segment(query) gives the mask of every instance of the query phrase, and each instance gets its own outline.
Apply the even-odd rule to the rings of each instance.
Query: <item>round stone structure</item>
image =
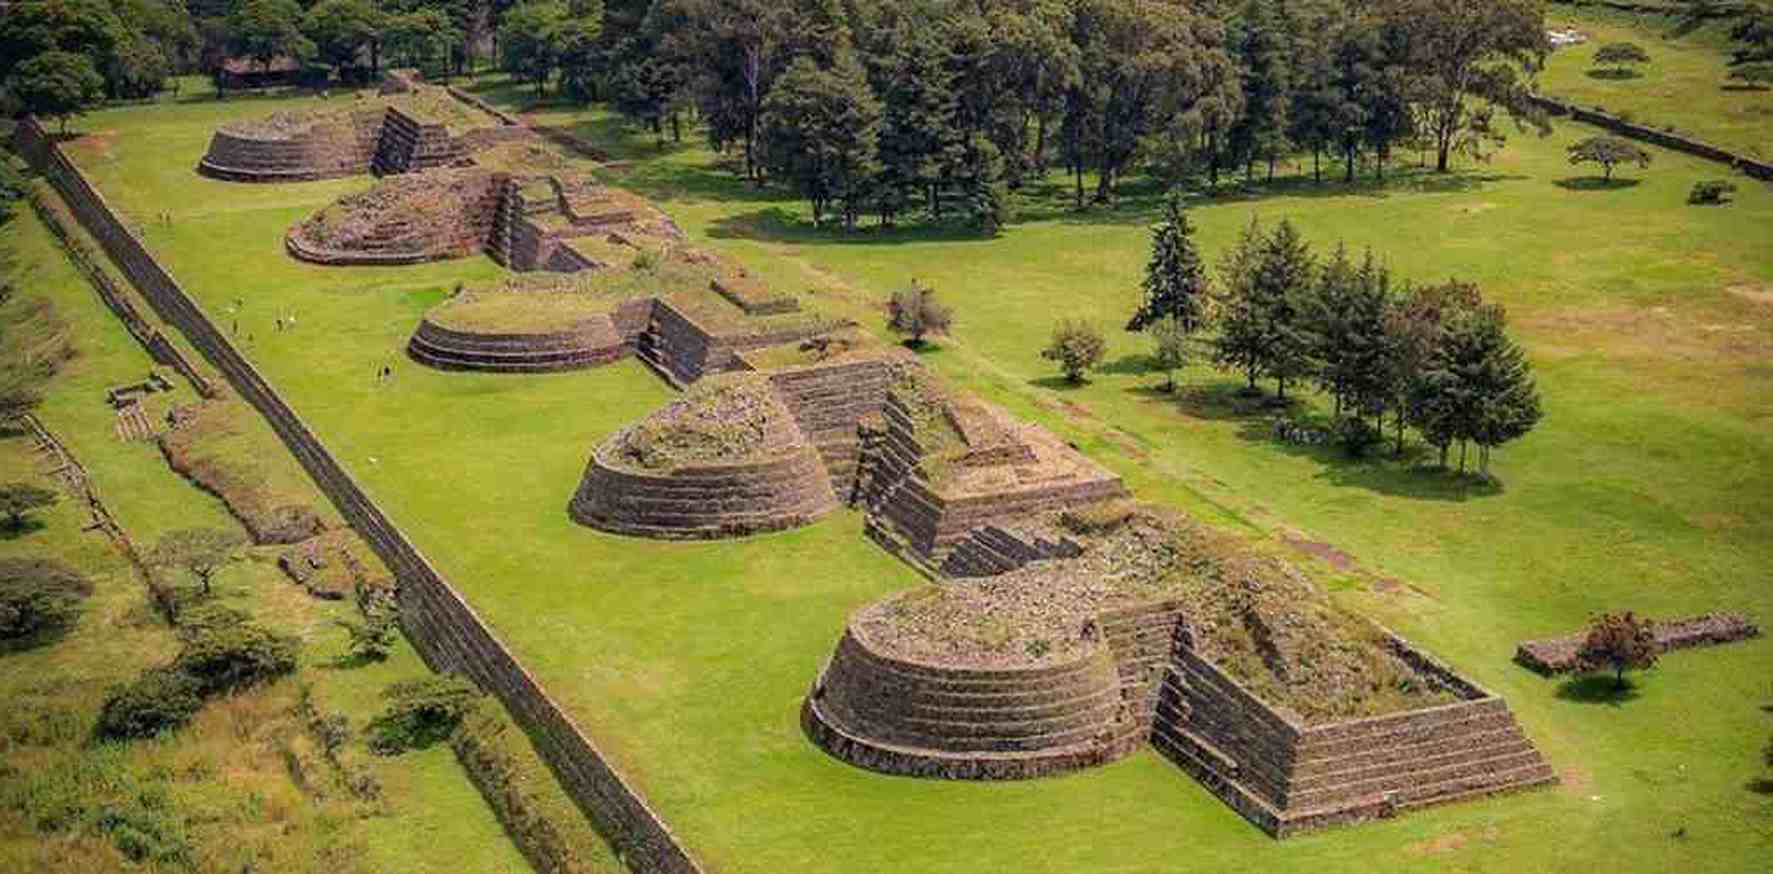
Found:
[[[1137,703],[1126,701],[1114,658],[1107,646],[1094,642],[1051,663],[982,666],[937,664],[896,655],[869,639],[860,622],[852,621],[830,662],[802,706],[803,729],[814,742],[835,757],[864,768],[889,774],[975,780],[1023,779],[1055,775],[1107,763],[1132,753],[1145,742],[1147,728],[1137,715]]]
[[[443,327],[428,319],[422,319],[408,345],[408,354],[417,362],[443,370],[524,373],[552,372],[595,367],[617,360],[632,351],[631,344],[625,342],[608,316],[592,316],[559,331],[516,333],[489,333],[455,330]]]
[[[581,524],[613,533],[664,539],[717,539],[788,529],[805,525],[839,508],[820,452],[806,438],[767,380],[741,377],[711,382],[605,441],[595,451],[568,511]]]

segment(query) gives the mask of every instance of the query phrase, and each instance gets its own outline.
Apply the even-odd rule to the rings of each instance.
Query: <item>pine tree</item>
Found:
[[[1145,301],[1126,326],[1128,331],[1141,331],[1163,318],[1174,318],[1183,332],[1191,334],[1201,329],[1207,320],[1207,306],[1211,289],[1205,264],[1192,238],[1193,229],[1188,220],[1180,193],[1172,191],[1166,200],[1164,218],[1152,228],[1151,252],[1143,284]]]
[[[1247,379],[1249,392],[1256,393],[1257,379],[1263,375],[1267,354],[1264,314],[1258,305],[1254,287],[1254,275],[1267,235],[1253,218],[1235,244],[1222,257],[1218,267],[1220,276],[1216,306],[1218,331],[1212,338],[1211,347],[1214,363],[1223,368],[1242,370]]]
[[[821,224],[830,205],[839,205],[846,227],[853,227],[878,171],[876,147],[880,108],[852,51],[842,51],[830,70],[820,70],[809,57],[801,57],[782,75],[764,103],[759,129],[768,171],[790,181],[811,204],[815,224]]]
[[[1488,477],[1491,449],[1528,434],[1537,425],[1543,414],[1540,400],[1525,353],[1506,332],[1503,311],[1497,306],[1487,311],[1485,318],[1475,319],[1469,330],[1469,341],[1478,351],[1478,390],[1480,407],[1470,438],[1480,449],[1479,468],[1481,473]]]
[[[1292,48],[1290,39],[1277,8],[1277,0],[1252,0],[1242,15],[1243,32],[1239,52],[1243,67],[1244,114],[1232,131],[1233,145],[1246,164],[1246,180],[1253,177],[1254,163],[1260,159],[1268,161],[1268,178],[1272,181],[1275,159],[1286,148],[1292,92]]]
[[[1317,346],[1316,333],[1308,318],[1309,300],[1315,265],[1309,246],[1289,220],[1283,219],[1274,232],[1266,237],[1260,250],[1252,283],[1252,291],[1264,334],[1262,370],[1276,380],[1278,397],[1284,399],[1288,383],[1311,375],[1314,369],[1313,353]]]
[[[1340,247],[1319,273],[1307,318],[1316,328],[1316,347],[1313,354],[1317,364],[1317,382],[1334,400],[1337,418],[1350,410],[1357,416],[1377,415],[1385,409],[1388,362],[1385,320],[1390,292],[1388,271],[1376,263],[1370,252],[1359,266],[1350,261],[1344,248]]]
[[[960,136],[954,125],[956,106],[952,78],[946,67],[946,50],[928,25],[918,30],[902,31],[885,77],[886,84],[881,97],[883,105],[879,136],[879,156],[882,168],[879,184],[879,206],[883,223],[891,225],[901,212],[922,201],[935,215],[940,208],[938,187],[945,167],[961,152]]]

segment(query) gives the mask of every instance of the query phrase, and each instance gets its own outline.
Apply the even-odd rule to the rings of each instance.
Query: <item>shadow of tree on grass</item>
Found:
[[[1573,191],[1601,191],[1627,189],[1638,186],[1642,180],[1631,178],[1616,178],[1610,179],[1594,176],[1584,177],[1566,177],[1553,181],[1556,186]]]
[[[1640,696],[1641,692],[1637,684],[1627,677],[1622,686],[1609,674],[1587,674],[1570,679],[1561,684],[1555,694],[1559,699],[1579,703],[1619,706]]]

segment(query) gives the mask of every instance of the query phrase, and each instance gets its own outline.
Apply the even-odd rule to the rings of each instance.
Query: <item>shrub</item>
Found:
[[[1048,345],[1041,353],[1042,358],[1058,362],[1066,378],[1073,383],[1081,382],[1085,373],[1098,365],[1106,352],[1106,343],[1102,333],[1089,323],[1078,320],[1065,319],[1058,323]]]
[[[44,559],[9,558],[0,560],[0,647],[9,648],[28,646],[58,638],[74,626],[82,609],[82,601],[92,593],[91,583],[77,571],[57,561]]]
[[[202,706],[201,686],[195,679],[173,668],[157,668],[145,672],[131,683],[114,688],[102,709],[97,726],[97,734],[102,738],[116,740],[151,737],[161,732],[183,726]]]
[[[1611,670],[1615,673],[1615,686],[1621,688],[1625,687],[1624,672],[1629,669],[1647,669],[1654,666],[1661,652],[1661,646],[1654,634],[1654,622],[1629,611],[1617,614],[1605,613],[1593,617],[1586,637],[1577,653],[1577,667],[1584,672]]]
[[[15,531],[22,529],[25,525],[27,515],[33,511],[49,507],[55,503],[58,497],[57,492],[24,482],[11,482],[0,485],[0,512],[5,514],[7,527]]]
[[[352,656],[367,661],[381,661],[386,659],[398,639],[398,628],[393,612],[383,609],[368,613],[364,621],[339,620],[338,624],[345,629],[349,637],[349,650]]]
[[[1112,533],[1117,530],[1131,518],[1135,510],[1134,504],[1129,501],[1116,501],[1101,502],[1080,507],[1074,507],[1061,511],[1058,524],[1070,533],[1081,536],[1094,536]]]
[[[395,756],[408,750],[423,749],[449,738],[465,717],[474,712],[480,703],[481,691],[468,681],[455,675],[438,675],[394,684],[383,693],[389,704],[368,726],[370,748],[379,754]]]
[[[1734,182],[1726,180],[1703,180],[1694,184],[1689,194],[1687,202],[1694,205],[1721,204],[1729,202],[1737,188]]]
[[[209,626],[190,636],[173,667],[195,680],[204,694],[215,694],[255,685],[288,674],[295,669],[298,644],[294,638],[278,635],[254,623],[244,622],[225,626]]]
[[[1352,458],[1363,458],[1373,449],[1383,444],[1384,436],[1373,424],[1359,417],[1350,417],[1339,422],[1336,428],[1337,438],[1342,447]]]
[[[910,288],[894,292],[888,303],[888,328],[895,333],[907,337],[907,344],[916,347],[924,343],[927,334],[946,334],[952,324],[952,311],[936,302],[934,290],[919,284],[914,280]]]

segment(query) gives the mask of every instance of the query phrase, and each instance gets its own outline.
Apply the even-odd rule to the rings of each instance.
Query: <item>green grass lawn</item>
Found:
[[[1727,27],[1713,24],[1688,34],[1680,32],[1674,19],[1559,6],[1548,12],[1549,25],[1575,28],[1590,37],[1587,43],[1560,49],[1552,53],[1540,78],[1543,93],[1589,107],[1597,106],[1658,129],[1673,125],[1681,133],[1764,160],[1773,159],[1773,89],[1750,90],[1728,80],[1727,55],[1718,49],[1728,43]],[[1635,42],[1652,57],[1629,78],[1614,78],[1607,70],[1596,70],[1592,57],[1601,46],[1613,42]]]
[[[315,602],[273,565],[275,548],[224,569],[216,584],[216,598],[304,641],[299,678],[209,704],[192,725],[163,739],[124,745],[115,761],[146,785],[170,780],[176,815],[185,818],[198,852],[192,864],[207,870],[266,870],[524,871],[527,865],[446,745],[394,760],[356,755],[383,785],[385,802],[353,812],[303,794],[273,751],[274,733],[297,730],[291,712],[298,682],[310,683],[328,711],[347,713],[357,730],[384,706],[379,691],[390,683],[428,673],[416,654],[402,643],[386,662],[342,670],[332,664],[346,654],[346,636],[334,621],[356,614],[347,602]],[[66,498],[45,515],[46,526],[27,535],[0,538],[0,556],[58,556],[93,577],[96,592],[78,629],[62,642],[25,652],[0,654],[0,696],[8,702],[0,758],[0,796],[38,772],[52,773],[95,754],[82,745],[110,686],[175,656],[177,640],[150,605],[145,587],[101,533],[81,531],[87,520],[84,506]],[[64,257],[47,230],[22,204],[19,215],[0,230],[0,249],[13,257],[8,274],[18,294],[47,297],[72,328],[77,354],[51,383],[37,414],[86,467],[106,504],[138,544],[147,549],[169,529],[198,526],[240,530],[221,503],[174,474],[152,442],[120,442],[114,434],[115,413],[105,400],[106,388],[141,380],[153,363]],[[42,835],[12,811],[0,809],[0,870],[109,870],[119,859],[103,842]],[[0,481],[35,477],[42,467],[25,436],[0,440]],[[61,743],[15,742],[23,726],[71,725]],[[181,380],[169,398],[180,403],[195,399]],[[271,456],[260,468],[293,467],[293,460]]]
[[[842,236],[808,230],[800,204],[736,184],[707,150],[629,139],[605,113],[543,113],[635,160],[621,179],[659,201],[694,237],[736,255],[762,276],[878,328],[883,296],[916,276],[956,308],[956,333],[926,359],[951,378],[1059,431],[1125,476],[1138,492],[1265,536],[1292,529],[1352,554],[1360,567],[1332,574],[1338,599],[1390,625],[1507,697],[1566,782],[1560,788],[1274,843],[1152,753],[1064,779],[998,785],[909,780],[864,773],[822,755],[799,734],[795,711],[849,611],[917,578],[866,542],[849,512],[799,531],[722,544],[663,544],[608,537],[571,524],[564,509],[594,444],[671,396],[638,364],[536,378],[442,373],[408,364],[398,351],[420,315],[454,281],[498,272],[485,258],[396,270],[298,265],[280,251],[285,227],[369,179],[262,188],[207,181],[190,172],[215,123],[288,103],[186,104],[95,113],[71,151],[115,203],[141,220],[171,208],[171,229],[143,222],[148,241],[213,313],[241,299],[249,352],[328,444],[627,773],[699,857],[721,872],[885,871],[1548,870],[1607,856],[1622,870],[1748,871],[1773,847],[1773,797],[1749,789],[1773,723],[1773,646],[1766,640],[1671,658],[1618,705],[1590,703],[1509,663],[1515,640],[1577,628],[1592,609],[1629,606],[1661,616],[1731,608],[1773,618],[1773,439],[1768,430],[1773,371],[1773,192],[1750,185],[1729,208],[1684,207],[1686,188],[1719,168],[1665,152],[1634,187],[1572,191],[1562,146],[1587,131],[1566,127],[1546,141],[1518,137],[1492,164],[1445,178],[1410,173],[1388,188],[1287,185],[1275,196],[1213,202],[1195,209],[1204,247],[1215,254],[1251,216],[1294,219],[1313,241],[1374,247],[1400,274],[1424,281],[1468,277],[1506,306],[1539,371],[1548,417],[1537,433],[1497,454],[1500,489],[1482,489],[1393,462],[1360,463],[1269,442],[1265,419],[1241,414],[1226,398],[1236,379],[1194,368],[1179,399],[1154,393],[1139,340],[1111,329],[1110,366],[1083,388],[1059,390],[1036,352],[1059,315],[1081,316],[1115,329],[1134,306],[1154,199],[1138,189],[1116,209],[1072,215],[1058,186],[1019,198],[1023,220],[992,241],[921,229]],[[273,335],[270,321],[284,309],[300,314],[297,331]],[[372,375],[391,361],[397,378],[378,388]]]

